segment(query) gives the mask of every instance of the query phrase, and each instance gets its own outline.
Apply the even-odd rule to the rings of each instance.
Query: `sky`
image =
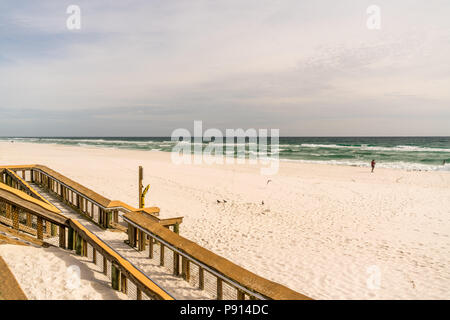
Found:
[[[327,0],[304,1],[296,0],[134,0],[109,1],[105,0],[31,1],[1,0],[0,5],[0,136],[169,136],[177,127],[192,130],[194,120],[203,120],[203,128],[232,128],[280,129],[280,136],[367,136],[450,135],[450,0],[423,1],[409,0]],[[65,12],[70,4],[81,8],[81,30],[68,30],[66,23],[70,15]],[[367,7],[377,5],[380,9],[380,29],[369,29]]]

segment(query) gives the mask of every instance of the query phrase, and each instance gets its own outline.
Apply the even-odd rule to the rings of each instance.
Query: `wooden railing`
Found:
[[[140,251],[148,251],[148,259],[159,260],[159,264],[166,267],[170,273],[181,277],[199,289],[207,291],[213,299],[223,300],[268,299],[293,300],[310,300],[310,298],[277,283],[270,281],[255,274],[214,253],[179,235],[174,233],[142,215],[135,212],[124,214],[124,219],[129,225],[129,246],[136,247]]]
[[[102,270],[105,275],[108,275],[108,270],[111,270],[110,275],[112,282],[112,287],[134,297],[138,300],[142,299],[144,294],[149,298],[155,300],[171,300],[175,299],[171,295],[158,285],[129,261],[125,259],[113,249],[83,226],[81,223],[73,219],[69,219],[69,224],[71,228],[69,231],[75,233],[68,237],[74,240],[71,244],[69,241],[69,249],[74,249],[79,255],[89,256],[89,246],[92,246],[92,258],[95,265],[99,259],[103,258],[102,266]],[[126,284],[128,280],[135,285],[130,289],[130,284]],[[107,268],[108,262],[112,268]]]
[[[155,214],[154,218],[161,224],[166,226],[177,232],[182,221],[182,217],[178,217],[167,219],[161,219],[155,215],[161,210],[156,207],[138,209],[121,201],[111,200],[57,172],[45,166],[39,165],[29,165],[25,166],[10,166],[0,167],[0,170],[6,170],[10,171],[18,176],[21,176],[24,181],[37,184],[58,196],[64,202],[102,228],[107,228],[111,227],[113,223],[119,223],[119,212],[123,213],[142,210],[149,214]]]
[[[26,182],[25,177],[25,172],[27,171],[22,171],[22,178],[16,172],[9,169],[2,169],[0,172],[0,182],[3,182],[7,185],[24,192],[32,197],[45,202],[51,205],[53,205],[44,198]]]

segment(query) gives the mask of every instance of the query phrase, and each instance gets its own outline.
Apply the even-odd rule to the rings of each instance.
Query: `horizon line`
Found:
[[[285,136],[279,136],[279,138],[395,138],[393,137],[402,138],[422,138],[420,137],[429,138],[450,138],[450,135],[362,135],[358,136],[344,135],[329,136],[331,135],[317,136],[300,136],[289,135]],[[60,138],[171,138],[171,135],[162,135],[160,136],[0,136],[0,139],[5,138]],[[191,136],[191,138],[201,138],[204,136]]]

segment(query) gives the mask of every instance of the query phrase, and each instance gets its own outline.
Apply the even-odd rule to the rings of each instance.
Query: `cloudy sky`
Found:
[[[2,0],[0,4],[0,136],[167,136],[176,128],[192,128],[194,120],[203,120],[203,128],[279,128],[281,136],[450,135],[450,1],[380,0],[326,0],[305,1],[297,0],[148,0],[30,1]],[[81,7],[81,30],[69,30],[66,25],[68,6],[73,4]],[[374,4],[381,8],[381,30],[370,30],[367,26],[367,8]]]

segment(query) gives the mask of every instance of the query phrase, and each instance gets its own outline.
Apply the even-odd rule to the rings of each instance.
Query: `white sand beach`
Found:
[[[279,173],[269,178],[260,175],[259,166],[243,165],[176,165],[171,162],[170,153],[132,150],[108,149],[42,144],[0,142],[0,165],[25,164],[44,164],[109,198],[137,205],[137,169],[140,164],[144,167],[144,183],[151,184],[146,206],[160,206],[162,217],[185,216],[180,229],[182,235],[242,266],[262,276],[316,299],[450,299],[450,173],[377,169],[371,174],[369,168],[281,162]],[[38,259],[36,250],[44,253],[50,249],[34,249],[20,266],[9,265],[18,281],[28,272],[30,277],[36,277],[25,267],[28,259]],[[86,294],[88,298],[104,298],[101,293]],[[0,252],[8,264],[8,255],[14,254],[4,250]],[[22,287],[27,296],[32,289]]]

